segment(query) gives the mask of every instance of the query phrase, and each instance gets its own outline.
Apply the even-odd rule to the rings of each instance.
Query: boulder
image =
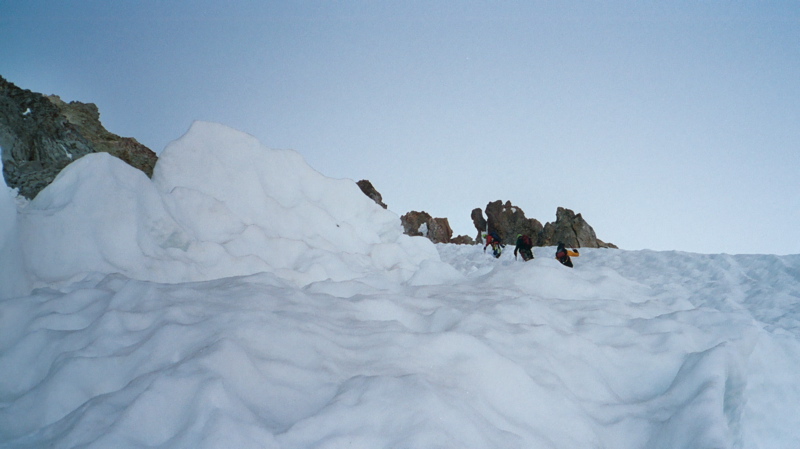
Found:
[[[427,236],[427,224],[432,218],[429,213],[423,212],[411,211],[400,217],[402,226],[404,230],[404,234],[411,236]]]
[[[450,243],[453,231],[450,226],[447,218],[434,218],[426,212],[411,211],[401,217],[401,223],[404,229],[405,234],[411,236],[423,236],[435,243]]]
[[[89,153],[108,152],[151,176],[157,157],[153,152],[133,139],[120,137],[105,130],[99,120],[99,112],[96,105],[77,102],[66,103],[56,96],[47,97],[41,94],[22,89],[0,77],[0,147],[2,151],[3,173],[7,186],[18,188],[21,195],[30,199],[51,182],[64,167],[73,161]]]

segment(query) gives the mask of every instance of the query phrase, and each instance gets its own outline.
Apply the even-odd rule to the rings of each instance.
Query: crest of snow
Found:
[[[428,237],[428,228],[427,223],[422,223],[419,227],[418,232],[422,234],[422,236]]]
[[[38,282],[62,282],[78,279],[92,272],[119,273],[131,278],[164,282],[198,281],[269,271],[298,285],[329,279],[338,281],[367,276],[387,276],[397,282],[409,281],[422,266],[432,268],[441,264],[435,248],[427,239],[404,236],[398,216],[369,200],[352,181],[327,178],[308,166],[296,151],[268,149],[251,136],[215,123],[196,122],[182,138],[168,145],[159,158],[151,181],[140,171],[105,153],[90,154],[71,164],[23,210],[23,242],[29,267]]]

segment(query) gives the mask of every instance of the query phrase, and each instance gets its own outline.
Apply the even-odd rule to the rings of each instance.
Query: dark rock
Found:
[[[453,231],[450,226],[447,218],[434,218],[426,212],[411,211],[401,217],[401,223],[404,229],[404,234],[412,236],[423,236],[435,243],[450,243]]]
[[[429,213],[423,212],[411,211],[400,217],[401,223],[404,230],[404,234],[411,236],[427,236],[427,224],[432,218]]]
[[[428,238],[435,243],[449,243],[451,240],[453,232],[450,226],[447,218],[437,218],[432,219],[428,224]]]
[[[467,245],[472,245],[476,244],[475,240],[471,237],[466,235],[458,235],[458,236],[451,238],[450,242],[448,242],[452,244]]]
[[[99,111],[95,105],[76,102],[65,103],[55,96],[49,97],[20,88],[0,77],[0,145],[2,149],[3,173],[7,185],[19,189],[20,194],[30,199],[51,182],[66,165],[87,154],[97,152],[108,152],[151,176],[157,157],[155,153],[131,138],[122,138],[105,130],[99,120]]]
[[[475,241],[483,243],[483,233],[487,232],[487,222],[483,215],[481,208],[476,208],[472,210],[471,215],[472,220],[475,227],[478,232]]]
[[[580,214],[576,214],[571,210],[559,207],[556,213],[556,221],[545,225],[542,234],[542,246],[554,246],[562,241],[566,246],[577,248],[581,247],[596,248],[616,248],[615,245],[603,242],[597,238],[594,230],[583,218]]]
[[[387,209],[387,205],[382,202],[382,197],[381,195],[368,180],[361,180],[356,183],[365,195],[366,195],[379,205],[385,209]]]
[[[543,227],[539,221],[535,219],[530,219],[526,217],[524,211],[518,207],[514,206],[508,201],[504,204],[500,200],[486,204],[486,209],[485,232],[489,232],[496,231],[504,243],[509,244],[515,244],[516,240],[518,234],[527,234],[531,236],[536,246],[537,238],[542,231]],[[474,209],[472,215],[473,221],[477,228],[480,221],[476,219],[476,210],[479,217],[483,219],[480,215],[480,209]]]
[[[616,249],[620,249],[615,244],[611,243],[605,242],[599,239],[597,239],[599,249],[600,248],[605,248]]]
[[[77,130],[92,143],[96,152],[107,152],[121,159],[130,165],[143,171],[148,177],[152,177],[153,170],[158,158],[154,152],[133,138],[127,137],[121,137],[106,130],[101,124],[99,111],[96,105],[91,103],[83,103],[75,101],[68,103],[63,102],[58,96],[48,96],[48,99],[56,105],[60,111]]]
[[[486,204],[486,220],[480,210],[475,208],[472,212],[472,221],[479,232],[477,241],[483,242],[482,232],[496,231],[505,244],[515,244],[517,235],[522,234],[530,235],[535,246],[554,246],[561,242],[570,247],[609,248],[617,248],[615,245],[598,240],[593,229],[583,218],[580,214],[576,214],[571,210],[559,207],[556,213],[556,221],[542,225],[538,220],[526,217],[524,212],[518,207],[514,206],[508,201],[504,204],[500,200]]]

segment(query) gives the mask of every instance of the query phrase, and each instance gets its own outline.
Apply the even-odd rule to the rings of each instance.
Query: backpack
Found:
[[[526,247],[531,247],[533,246],[529,235],[526,234],[522,236],[522,244]]]
[[[492,231],[489,235],[491,238],[490,242],[493,241],[499,243],[502,241],[496,231]]]

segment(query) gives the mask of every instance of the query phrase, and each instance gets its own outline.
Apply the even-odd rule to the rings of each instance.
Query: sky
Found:
[[[326,177],[370,180],[396,215],[423,210],[436,217],[447,217],[456,234],[476,235],[469,213],[495,200],[509,201],[543,223],[554,221],[557,206],[580,212],[601,239],[625,249],[678,250],[705,253],[800,254],[800,239],[794,238],[800,219],[800,183],[795,182],[800,160],[800,6],[795,2],[737,2],[715,1],[641,2],[324,2],[196,1],[191,5],[158,1],[34,1],[0,3],[0,75],[22,88],[98,105],[105,128],[121,136],[134,137],[157,153],[187,131],[194,120],[218,122],[253,135],[269,148],[294,149]]]

